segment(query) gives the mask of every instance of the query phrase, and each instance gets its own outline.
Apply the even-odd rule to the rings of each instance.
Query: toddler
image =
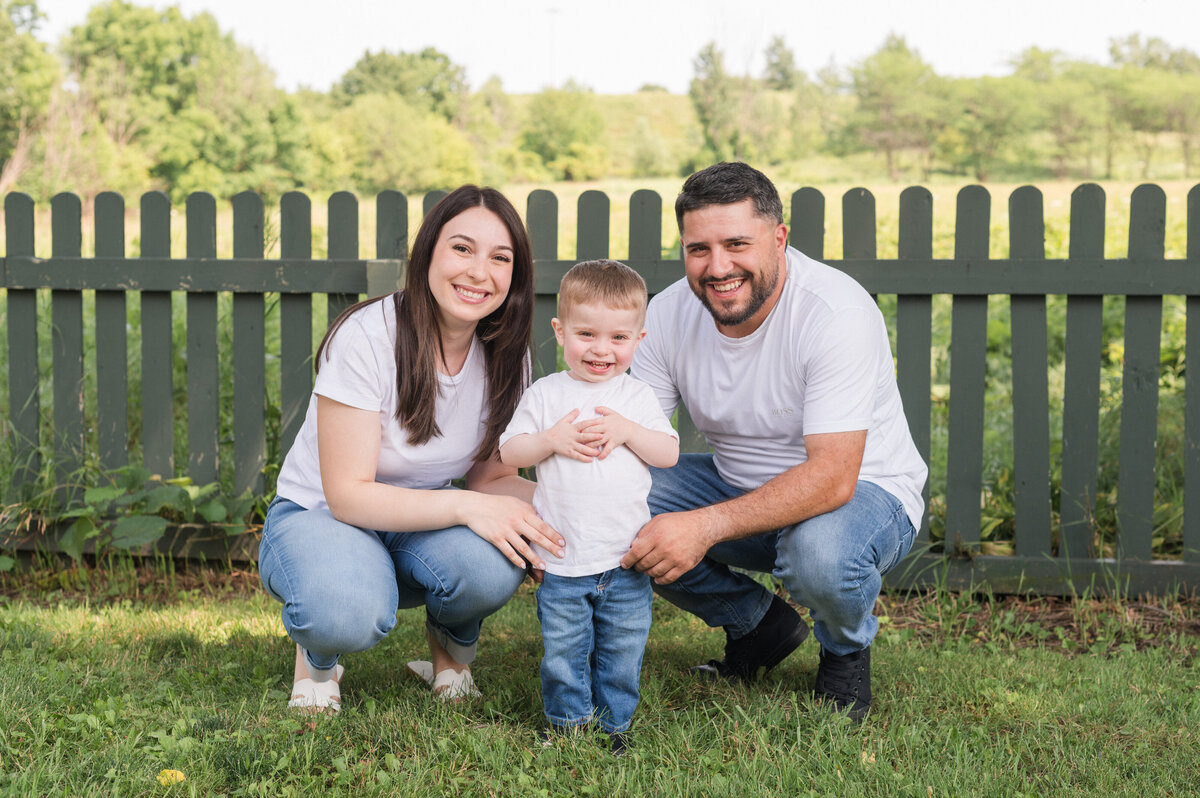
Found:
[[[610,737],[614,753],[624,753],[626,732],[639,697],[639,672],[651,622],[652,587],[646,574],[620,568],[619,561],[650,516],[646,501],[651,485],[649,466],[668,468],[677,463],[679,442],[652,389],[625,373],[643,336],[647,296],[644,280],[627,265],[600,259],[577,264],[563,277],[553,328],[568,370],[539,379],[526,391],[499,444],[502,462],[516,467],[538,466],[533,506],[544,520],[567,540],[562,559],[541,552],[547,567],[536,597],[544,644],[541,677],[544,709],[553,734],[567,732],[594,720]]]

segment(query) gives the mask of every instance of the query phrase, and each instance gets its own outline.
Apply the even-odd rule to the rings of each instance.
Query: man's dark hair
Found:
[[[677,223],[681,231],[683,215],[687,212],[714,205],[734,204],[750,198],[753,202],[756,215],[778,224],[783,222],[783,208],[777,189],[763,173],[744,163],[738,162],[720,162],[693,174],[686,180],[675,204]]]

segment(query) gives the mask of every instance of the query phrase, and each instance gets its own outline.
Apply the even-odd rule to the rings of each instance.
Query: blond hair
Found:
[[[639,311],[644,316],[647,300],[647,289],[644,279],[630,267],[617,261],[602,259],[581,262],[572,267],[563,277],[560,286],[558,300],[558,317],[565,320],[574,306],[584,304],[599,303],[611,308]]]

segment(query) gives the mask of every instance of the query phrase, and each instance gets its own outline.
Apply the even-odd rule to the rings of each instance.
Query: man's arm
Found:
[[[816,434],[804,436],[808,459],[768,481],[758,488],[731,500],[685,512],[666,513],[656,516],[642,528],[620,565],[647,573],[659,584],[669,584],[694,567],[713,545],[792,525],[843,506],[853,497],[866,442],[867,430]]]

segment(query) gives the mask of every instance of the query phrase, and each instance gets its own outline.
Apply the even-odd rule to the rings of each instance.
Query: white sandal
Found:
[[[464,669],[461,673],[449,668],[442,671],[434,676],[432,663],[428,661],[412,661],[407,663],[408,669],[432,687],[434,693],[440,700],[450,700],[481,697],[481,693],[477,688],[469,669]]]
[[[334,677],[324,682],[316,682],[312,679],[307,677],[296,681],[293,686],[292,695],[287,707],[311,710],[319,712],[328,711],[334,713],[340,712],[340,682],[344,673],[344,667],[339,664],[336,668]]]

